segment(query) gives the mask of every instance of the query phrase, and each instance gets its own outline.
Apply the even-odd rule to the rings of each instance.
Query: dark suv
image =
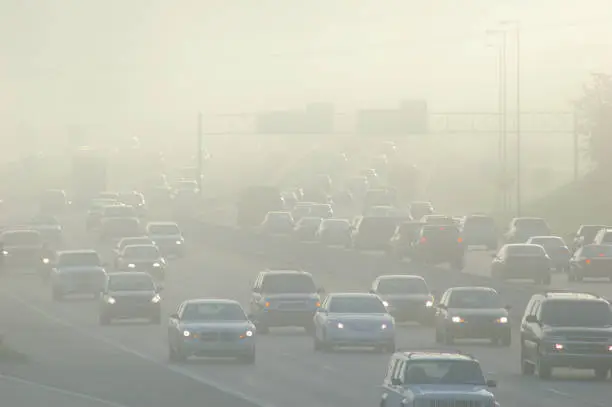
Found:
[[[433,265],[437,265],[445,263],[449,263],[452,269],[461,271],[464,267],[465,248],[459,231],[456,226],[444,225],[424,225],[417,239],[413,244],[409,256],[415,262]]]
[[[607,378],[612,367],[612,311],[609,302],[601,297],[587,293],[573,292],[552,291],[532,296],[527,306],[521,325],[521,365],[523,375],[532,375],[537,371],[539,377],[545,379],[550,378],[553,367],[567,367],[581,369],[593,369],[597,378],[603,380]]]

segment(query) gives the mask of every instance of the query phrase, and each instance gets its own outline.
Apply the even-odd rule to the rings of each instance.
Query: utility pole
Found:
[[[578,115],[576,111],[574,111],[573,116],[573,163],[574,181],[577,181],[579,177],[580,163],[580,150],[579,152],[580,147],[579,138],[578,119]]]
[[[202,130],[203,122],[202,112],[198,113],[197,126],[197,170],[196,168],[197,174],[197,178],[196,178],[200,195],[202,194],[202,184],[203,162],[203,128]]]

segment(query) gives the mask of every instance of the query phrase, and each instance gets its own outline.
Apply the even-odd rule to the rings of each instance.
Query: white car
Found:
[[[195,299],[186,301],[179,305],[177,312],[171,315],[168,328],[169,357],[171,361],[182,362],[192,356],[227,357],[235,357],[244,363],[251,364],[255,363],[255,326],[247,317],[240,303],[233,300],[211,299]]]
[[[382,300],[377,295],[369,293],[336,293],[328,295],[314,317],[314,350],[331,350],[337,346],[361,346],[374,347],[384,351],[395,352],[395,320],[388,312]]]
[[[479,362],[471,356],[457,353],[423,352],[397,352],[391,358],[383,384],[380,406],[388,407],[457,406],[499,407],[494,394],[488,389],[496,387],[496,381],[485,379]]]

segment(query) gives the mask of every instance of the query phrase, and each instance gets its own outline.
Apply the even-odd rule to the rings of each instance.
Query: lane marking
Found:
[[[5,292],[5,296],[10,298],[50,321],[71,329],[84,337],[89,338],[108,345],[111,347],[132,355],[200,383],[217,389],[222,392],[243,400],[258,407],[278,407],[273,404],[264,401],[231,388],[212,380],[197,375],[187,370],[176,366],[168,365],[157,360],[151,356],[130,348],[103,335],[95,335],[64,319],[50,313],[9,293]],[[126,406],[117,406],[120,407],[128,407]]]
[[[577,400],[577,397],[574,396],[568,393],[563,392],[558,390],[554,388],[546,388],[545,390],[556,395],[573,400]],[[580,402],[583,406],[600,407],[609,407],[609,404],[603,404],[595,402],[589,401],[580,400]]]
[[[9,375],[0,374],[0,380],[22,384],[28,386],[42,389],[67,396],[95,402],[111,407],[130,407],[124,404],[121,404],[82,393],[71,391],[57,387],[51,386]]]

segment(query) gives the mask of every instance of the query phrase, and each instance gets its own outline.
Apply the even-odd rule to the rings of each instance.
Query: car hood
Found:
[[[254,330],[253,324],[249,321],[211,321],[209,322],[181,322],[181,328],[183,329],[195,331],[223,330],[226,331],[238,331],[250,329],[250,330]]]
[[[385,300],[390,301],[404,300],[405,301],[421,301],[425,302],[432,299],[433,296],[429,294],[391,294],[387,295],[383,294],[378,295]]]
[[[487,399],[492,397],[492,393],[488,391],[485,385],[476,386],[474,385],[466,385],[464,384],[456,385],[432,384],[430,385],[410,385],[406,387],[413,392],[417,396],[423,396],[426,398],[442,398],[458,395],[465,395],[465,396]]]
[[[124,291],[109,291],[109,295],[115,298],[129,298],[127,297],[136,298],[153,298],[157,293],[153,290],[129,290]]]
[[[450,308],[449,313],[454,316],[454,315],[463,316],[472,316],[493,317],[497,317],[508,316],[508,312],[505,308],[485,309],[472,309],[466,308],[462,309],[454,308]]]
[[[62,267],[56,267],[56,270],[61,273],[69,274],[88,273],[106,273],[106,271],[103,267],[89,266],[71,266],[67,267],[66,266]]]

